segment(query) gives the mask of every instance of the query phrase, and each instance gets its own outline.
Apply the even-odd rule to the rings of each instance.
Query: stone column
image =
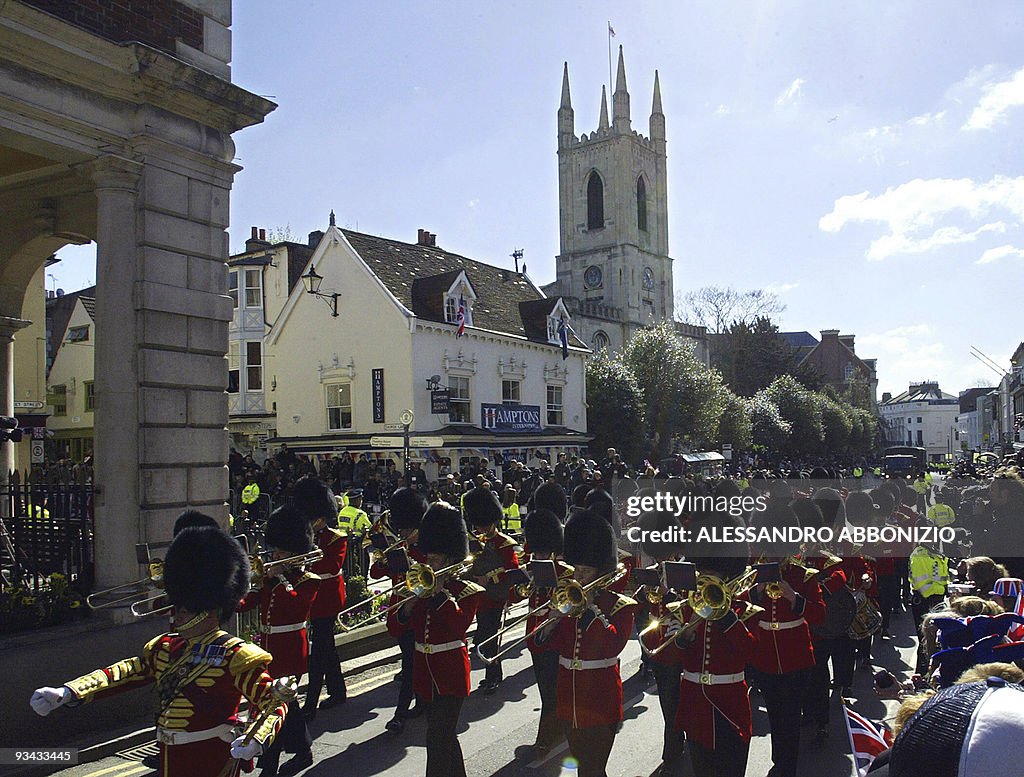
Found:
[[[139,578],[134,546],[139,540],[140,471],[139,380],[135,292],[139,271],[137,252],[137,197],[142,165],[129,159],[109,156],[98,159],[92,167],[97,203],[97,252],[95,378],[96,409],[94,426],[95,538],[97,581],[99,588]]]
[[[0,315],[0,415],[14,416],[14,338],[15,332],[30,325],[30,321]],[[13,442],[0,442],[0,485],[6,484],[10,472],[14,465],[14,457]]]

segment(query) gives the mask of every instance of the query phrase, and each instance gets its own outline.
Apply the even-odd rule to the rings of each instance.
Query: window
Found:
[[[637,179],[636,193],[637,203],[637,219],[638,229],[642,231],[647,231],[648,227],[647,222],[647,203],[646,186],[642,176]]]
[[[228,294],[232,299],[234,308],[238,308],[239,303],[238,290],[238,270],[231,270],[229,273]]]
[[[587,229],[602,229],[604,225],[603,182],[595,170],[590,175],[587,186]]]
[[[594,350],[599,350],[608,347],[609,341],[607,336],[603,331],[599,331],[594,334],[592,342]]]
[[[559,385],[547,385],[547,426],[563,426],[563,387]]]
[[[246,344],[246,372],[247,378],[246,391],[258,391],[262,390],[262,350],[260,341],[248,341]]]
[[[471,423],[469,381],[469,377],[449,377],[449,390],[450,394],[449,403],[449,420],[453,423]]]
[[[86,381],[83,382],[85,394],[85,412],[93,412],[96,408],[95,392],[94,381]]]
[[[923,446],[923,431],[919,429],[916,432],[916,436],[917,446]]]
[[[922,423],[922,417],[917,417],[917,423]]]
[[[517,404],[521,401],[520,396],[521,382],[517,380],[506,380],[502,380],[502,401],[506,404]]]
[[[53,407],[53,415],[56,417],[62,417],[67,415],[67,389],[66,385],[56,385],[51,387],[50,391],[47,397],[47,403]]]
[[[351,384],[345,384],[331,384],[326,386],[326,402],[328,417],[328,429],[333,430],[352,429]]]
[[[844,381],[848,382],[854,380],[855,376],[855,367],[851,364],[846,364],[844,371]]]
[[[245,306],[248,308],[262,308],[261,270],[257,269],[247,269],[245,272]]]
[[[72,327],[68,330],[67,342],[84,342],[89,340],[89,326],[87,325]]]
[[[227,389],[228,393],[239,393],[240,341],[234,340],[229,342],[228,363],[228,385]]]
[[[447,296],[445,302],[445,320],[450,323],[454,323],[457,321],[458,311],[458,299],[452,296]]]

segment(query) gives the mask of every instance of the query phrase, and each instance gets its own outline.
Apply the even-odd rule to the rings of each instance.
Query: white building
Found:
[[[570,334],[565,359],[559,337],[559,321],[574,325],[561,299],[545,297],[526,275],[480,262],[437,248],[434,234],[421,230],[417,244],[411,244],[336,228],[331,222],[302,272],[320,275],[320,299],[308,293],[303,283],[296,283],[265,338],[261,379],[270,413],[276,413],[277,434],[269,440],[271,448],[285,443],[294,452],[314,455],[349,451],[399,459],[403,445],[400,420],[405,409],[415,413],[411,431],[416,454],[431,479],[446,458],[458,470],[474,457],[528,460],[539,450],[545,458],[578,451],[586,445],[585,359],[590,349]],[[431,404],[446,399],[431,388],[447,389],[448,412]],[[466,314],[464,334],[457,336],[460,302]]]
[[[911,383],[908,390],[896,396],[885,393],[879,405],[879,411],[888,444],[926,447],[930,461],[941,461],[960,448],[957,436],[957,419],[960,409],[957,397],[941,392],[936,382]]]

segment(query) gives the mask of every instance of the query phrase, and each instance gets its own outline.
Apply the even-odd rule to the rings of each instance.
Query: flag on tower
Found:
[[[614,29],[612,27],[609,20],[608,25],[608,34],[612,37],[616,37],[616,33]]]
[[[558,329],[558,334],[562,349],[562,355],[563,361],[567,359],[569,354],[568,347],[568,332],[569,328],[564,316],[561,316],[559,320]]]

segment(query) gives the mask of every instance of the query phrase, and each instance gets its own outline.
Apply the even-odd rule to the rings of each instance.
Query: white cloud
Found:
[[[899,253],[921,253],[941,246],[975,241],[984,232],[1003,232],[1024,222],[1024,177],[996,176],[987,182],[977,182],[971,179],[916,179],[888,189],[880,195],[872,196],[867,191],[841,197],[835,201],[833,210],[819,219],[819,228],[826,232],[839,232],[846,224],[876,222],[888,227],[888,233],[874,240],[867,251],[867,258],[877,261]],[[977,225],[973,231],[957,225],[934,228],[937,221],[946,218],[966,218],[973,222],[984,221],[994,212],[1011,215],[1013,219],[1009,226],[1001,221]]]
[[[1009,80],[983,85],[981,99],[962,128],[963,130],[989,129],[1002,120],[1009,109],[1017,106],[1024,105],[1024,68],[1020,68]]]
[[[731,113],[731,109],[727,105],[723,104],[719,104],[715,110],[714,113],[715,116],[723,116],[727,115]]]
[[[480,201],[477,199],[471,199],[471,200],[467,202],[467,206],[471,209],[475,209]]]
[[[930,124],[935,124],[941,122],[946,115],[946,111],[942,110],[934,113],[926,113],[909,119],[907,123],[910,125],[919,126],[926,126]]]
[[[935,339],[936,333],[931,325],[922,323],[898,327],[881,332],[857,335],[857,351],[877,359],[880,373],[880,390],[896,393],[905,390],[909,382],[928,379],[940,374],[946,374],[953,364],[952,360],[946,355],[944,343]]]
[[[1004,245],[999,247],[988,249],[982,255],[975,263],[980,265],[992,263],[1008,257],[1024,257],[1024,250],[1011,245]]]
[[[782,107],[798,100],[802,95],[802,86],[807,82],[802,78],[796,78],[783,92],[778,95],[775,103],[777,107]]]
[[[799,287],[799,283],[771,283],[764,287],[764,290],[769,293],[776,295],[782,295]]]

